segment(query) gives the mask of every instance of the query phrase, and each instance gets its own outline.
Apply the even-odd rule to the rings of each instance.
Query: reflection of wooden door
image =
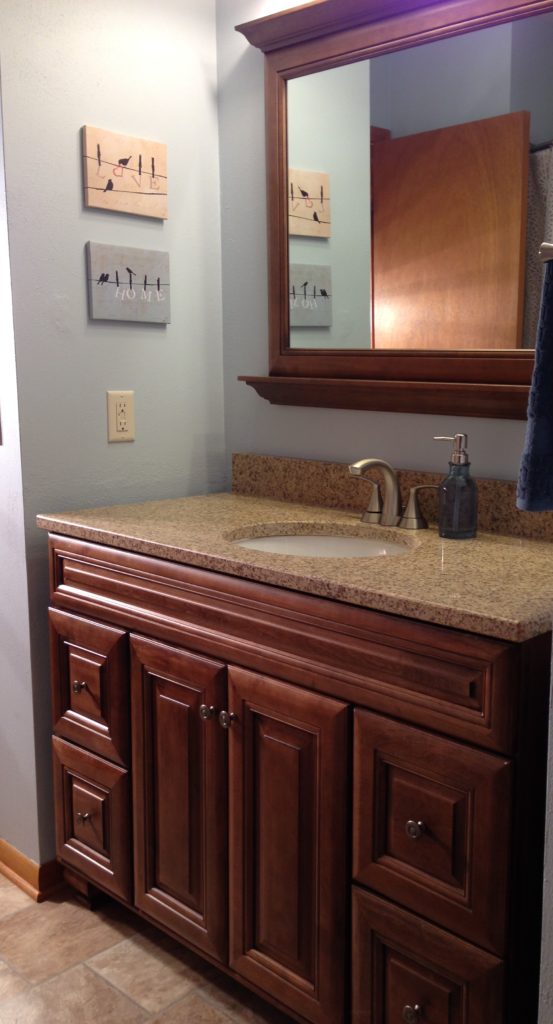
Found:
[[[374,344],[375,348],[432,349],[514,348],[521,345],[524,292],[524,271],[529,141],[529,113],[520,112],[376,143],[372,148]]]

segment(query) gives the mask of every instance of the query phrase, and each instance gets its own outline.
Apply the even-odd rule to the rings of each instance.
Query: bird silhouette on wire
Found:
[[[122,158],[118,160],[118,164],[121,166],[126,167],[131,159],[132,155],[131,153],[131,156],[130,156],[126,158]]]
[[[102,273],[99,278],[97,282],[97,285],[102,285],[109,282],[109,277],[110,277],[109,273]]]
[[[106,192],[113,190],[114,186],[111,177],[107,182],[106,186],[103,191]]]

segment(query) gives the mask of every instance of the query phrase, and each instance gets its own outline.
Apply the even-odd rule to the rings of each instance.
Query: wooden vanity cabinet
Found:
[[[514,644],[375,612],[71,538],[50,537],[52,662],[57,849],[72,883],[105,889],[304,1023],[341,1024],[535,1024],[537,1008],[550,637]]]

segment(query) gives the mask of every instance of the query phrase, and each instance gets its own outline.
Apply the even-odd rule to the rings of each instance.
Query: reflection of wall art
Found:
[[[330,238],[331,231],[329,176],[320,172],[289,169],[288,176],[289,234],[294,235],[311,236],[325,238]]]
[[[170,323],[169,253],[158,251],[101,244],[87,242],[87,257],[89,313],[92,319],[131,321],[150,323]]]
[[[330,327],[332,322],[331,268],[327,266],[300,264],[291,264],[289,268],[290,294],[290,327]]]
[[[84,125],[82,133],[84,175],[84,197],[86,206],[166,219],[167,215],[167,148],[165,144],[149,141]]]

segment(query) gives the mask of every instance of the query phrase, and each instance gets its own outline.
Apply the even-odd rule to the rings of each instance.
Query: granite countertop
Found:
[[[553,605],[553,543],[483,533],[469,541],[441,540],[435,528],[417,532],[363,525],[357,513],[234,494],[223,493],[38,516],[37,522],[40,528],[57,533],[271,584],[356,605],[514,641],[524,640],[550,630]],[[324,558],[265,553],[236,546],[232,539],[286,532],[326,532],[331,525],[333,533],[373,536],[406,543],[406,554],[385,557]]]

